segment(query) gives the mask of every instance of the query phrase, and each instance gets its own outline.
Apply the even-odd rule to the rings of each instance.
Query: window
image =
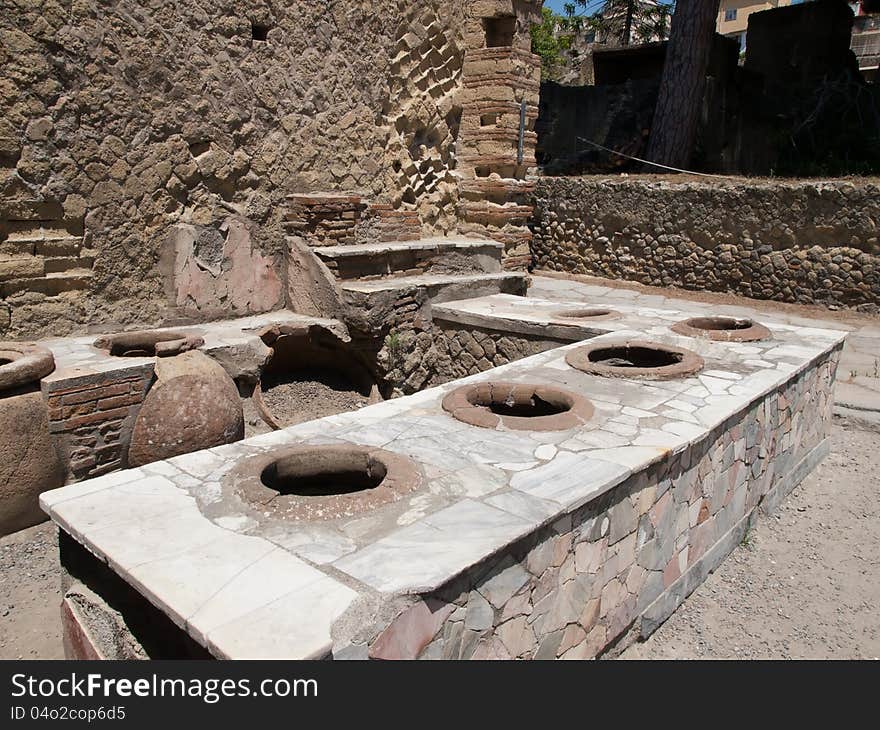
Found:
[[[512,46],[516,28],[516,16],[501,16],[499,17],[483,18],[482,22],[486,38],[486,47],[495,47]]]
[[[724,18],[725,22],[735,21],[737,18],[737,8],[729,8],[725,10],[725,14]]]

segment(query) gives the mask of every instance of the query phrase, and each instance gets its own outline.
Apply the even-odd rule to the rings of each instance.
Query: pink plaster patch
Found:
[[[253,241],[251,228],[244,219],[230,217],[226,222],[221,265],[209,268],[200,262],[194,252],[195,229],[185,226],[178,229],[175,242],[174,284],[176,305],[200,310],[227,309],[232,313],[242,314],[268,311],[283,306],[283,285],[273,260],[263,255]]]

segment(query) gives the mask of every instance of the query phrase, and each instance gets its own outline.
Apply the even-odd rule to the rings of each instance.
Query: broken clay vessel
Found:
[[[0,537],[44,521],[48,517],[39,509],[39,493],[63,486],[65,479],[65,469],[49,431],[48,407],[39,387],[40,379],[54,370],[54,358],[50,351],[37,345],[15,342],[0,342]]]

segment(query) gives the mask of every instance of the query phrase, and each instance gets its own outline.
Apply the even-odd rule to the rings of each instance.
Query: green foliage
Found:
[[[570,50],[578,33],[592,30],[599,41],[614,45],[647,42],[668,37],[674,4],[649,4],[636,0],[605,0],[596,12],[586,16],[586,9],[595,4],[593,0],[574,0],[565,4],[563,15],[556,14],[548,8],[542,8],[542,22],[531,29],[532,51],[542,58],[542,77],[546,80],[556,80],[564,70],[566,59],[565,52]]]
[[[573,35],[569,34],[559,33],[558,29],[563,27],[565,18],[552,12],[549,8],[542,8],[542,22],[537,25],[533,25],[531,29],[531,41],[532,51],[542,59],[542,78],[550,80],[558,78],[563,66],[563,52],[571,47]]]
[[[399,355],[402,349],[402,342],[400,334],[396,332],[390,332],[385,339],[385,346],[392,355]]]

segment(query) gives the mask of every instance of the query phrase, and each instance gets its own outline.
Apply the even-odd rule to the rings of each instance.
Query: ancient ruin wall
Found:
[[[535,196],[533,259],[538,268],[637,281],[644,284],[736,293],[749,297],[799,303],[818,303],[876,311],[880,302],[880,246],[877,227],[880,222],[880,188],[875,181],[748,181],[742,179],[676,182],[674,178],[547,178],[537,180]]]
[[[0,6],[0,283],[0,334],[7,337],[32,337],[83,331],[87,323],[105,328],[240,315],[284,306],[287,275],[281,222],[286,196],[293,192],[356,190],[379,202],[418,211],[426,228],[442,232],[455,225],[458,187],[451,175],[460,113],[457,103],[465,44],[466,4],[462,1],[318,0],[285,3],[251,0],[183,3],[128,0],[2,2]]]
[[[387,339],[379,363],[381,374],[393,393],[408,394],[481,372],[558,347],[566,341],[495,330],[490,330],[467,326],[456,326],[450,323],[438,323],[422,329],[406,329],[396,332]]]

